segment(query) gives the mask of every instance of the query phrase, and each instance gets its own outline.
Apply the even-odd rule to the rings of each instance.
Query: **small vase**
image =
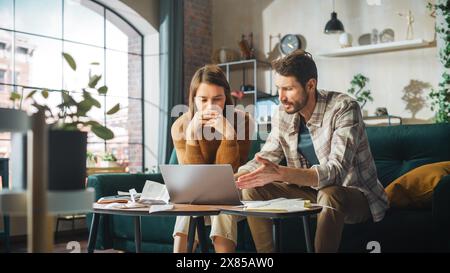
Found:
[[[341,46],[341,48],[345,48],[353,46],[352,45],[352,35],[349,33],[345,33],[347,32],[343,33],[339,36],[339,42]]]
[[[219,55],[219,59],[221,63],[226,63],[227,61],[227,52],[225,47],[222,47],[220,50]]]

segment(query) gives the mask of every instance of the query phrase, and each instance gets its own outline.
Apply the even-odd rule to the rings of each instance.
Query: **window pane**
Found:
[[[60,90],[62,81],[62,42],[57,40],[16,33],[16,45],[15,60],[16,76],[15,83],[21,85],[52,89]]]
[[[113,107],[118,103],[120,103],[120,110],[116,113],[112,115],[106,115],[106,123],[107,127],[111,129],[115,133],[115,138],[107,142],[110,143],[142,143],[142,107],[141,100],[134,99],[130,99],[126,100],[120,98],[114,97],[106,97],[106,109],[107,111]]]
[[[15,0],[15,26],[16,30],[58,38],[62,38],[62,0]]]
[[[73,71],[65,61],[63,66],[64,72],[64,81],[63,86],[65,90],[81,92],[82,88],[88,87],[90,76],[95,75],[103,75],[97,85],[98,88],[104,85],[104,50],[100,48],[68,42],[64,42],[64,52],[69,53],[74,59],[77,65],[76,71]]]
[[[142,39],[140,35],[127,23],[117,15],[107,10],[106,13],[106,47],[110,49],[120,50],[120,51],[138,54],[142,54]]]
[[[64,5],[64,39],[104,47],[104,8],[101,6],[91,1],[81,0],[65,0]]]
[[[0,19],[1,17],[0,23],[0,27],[2,28],[13,29],[13,0],[0,0]]]
[[[140,55],[128,54],[110,50],[106,50],[106,84],[109,88],[108,95],[113,96],[140,98],[142,97],[142,59]]]
[[[107,152],[111,153],[118,159],[118,163],[123,166],[128,166],[128,172],[133,173],[142,172],[143,161],[142,154],[142,144],[138,144],[116,143],[111,143],[113,144],[107,143]]]
[[[13,84],[13,75],[12,73],[13,69],[12,46],[12,32],[0,30],[0,103],[3,103],[3,98],[5,94],[11,91],[12,87],[3,84]]]

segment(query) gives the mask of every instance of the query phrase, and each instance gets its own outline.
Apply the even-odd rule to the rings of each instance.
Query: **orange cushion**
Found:
[[[393,181],[385,190],[391,205],[391,207],[404,208],[427,208],[431,207],[432,195],[434,187],[438,184],[442,177],[450,174],[450,161],[445,161],[421,166],[412,170]]]

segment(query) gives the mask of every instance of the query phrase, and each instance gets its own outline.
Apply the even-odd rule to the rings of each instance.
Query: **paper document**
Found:
[[[127,203],[111,203],[106,205],[105,208],[106,209],[127,209],[144,208],[148,206],[146,205],[135,202],[132,202],[130,201]]]
[[[169,210],[173,209],[174,206],[171,204],[168,204],[164,205],[151,205],[149,210],[149,214],[150,213],[156,212]]]
[[[168,205],[170,198],[165,185],[157,182],[151,181],[146,181],[142,193],[137,193],[135,189],[130,189],[129,192],[118,191],[119,195],[113,196],[108,196],[100,198],[96,203],[103,204],[108,204],[105,208],[114,209],[129,209],[138,208],[149,207],[153,205]],[[159,208],[156,207],[152,209],[163,209],[167,207],[163,207]]]
[[[298,199],[293,199],[279,198],[277,199],[263,201],[245,202],[244,210],[253,211],[289,212],[307,210],[311,205],[310,200]]]
[[[160,183],[148,180],[145,184],[142,192],[139,198],[139,203],[148,204],[168,204],[170,198],[167,189],[165,185]]]

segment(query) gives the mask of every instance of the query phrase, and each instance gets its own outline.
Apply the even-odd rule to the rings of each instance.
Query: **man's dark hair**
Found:
[[[305,88],[306,84],[309,80],[313,78],[317,81],[317,68],[311,54],[305,51],[299,49],[294,51],[290,54],[282,58],[272,61],[272,68],[279,74],[286,77],[294,76],[299,83]]]

